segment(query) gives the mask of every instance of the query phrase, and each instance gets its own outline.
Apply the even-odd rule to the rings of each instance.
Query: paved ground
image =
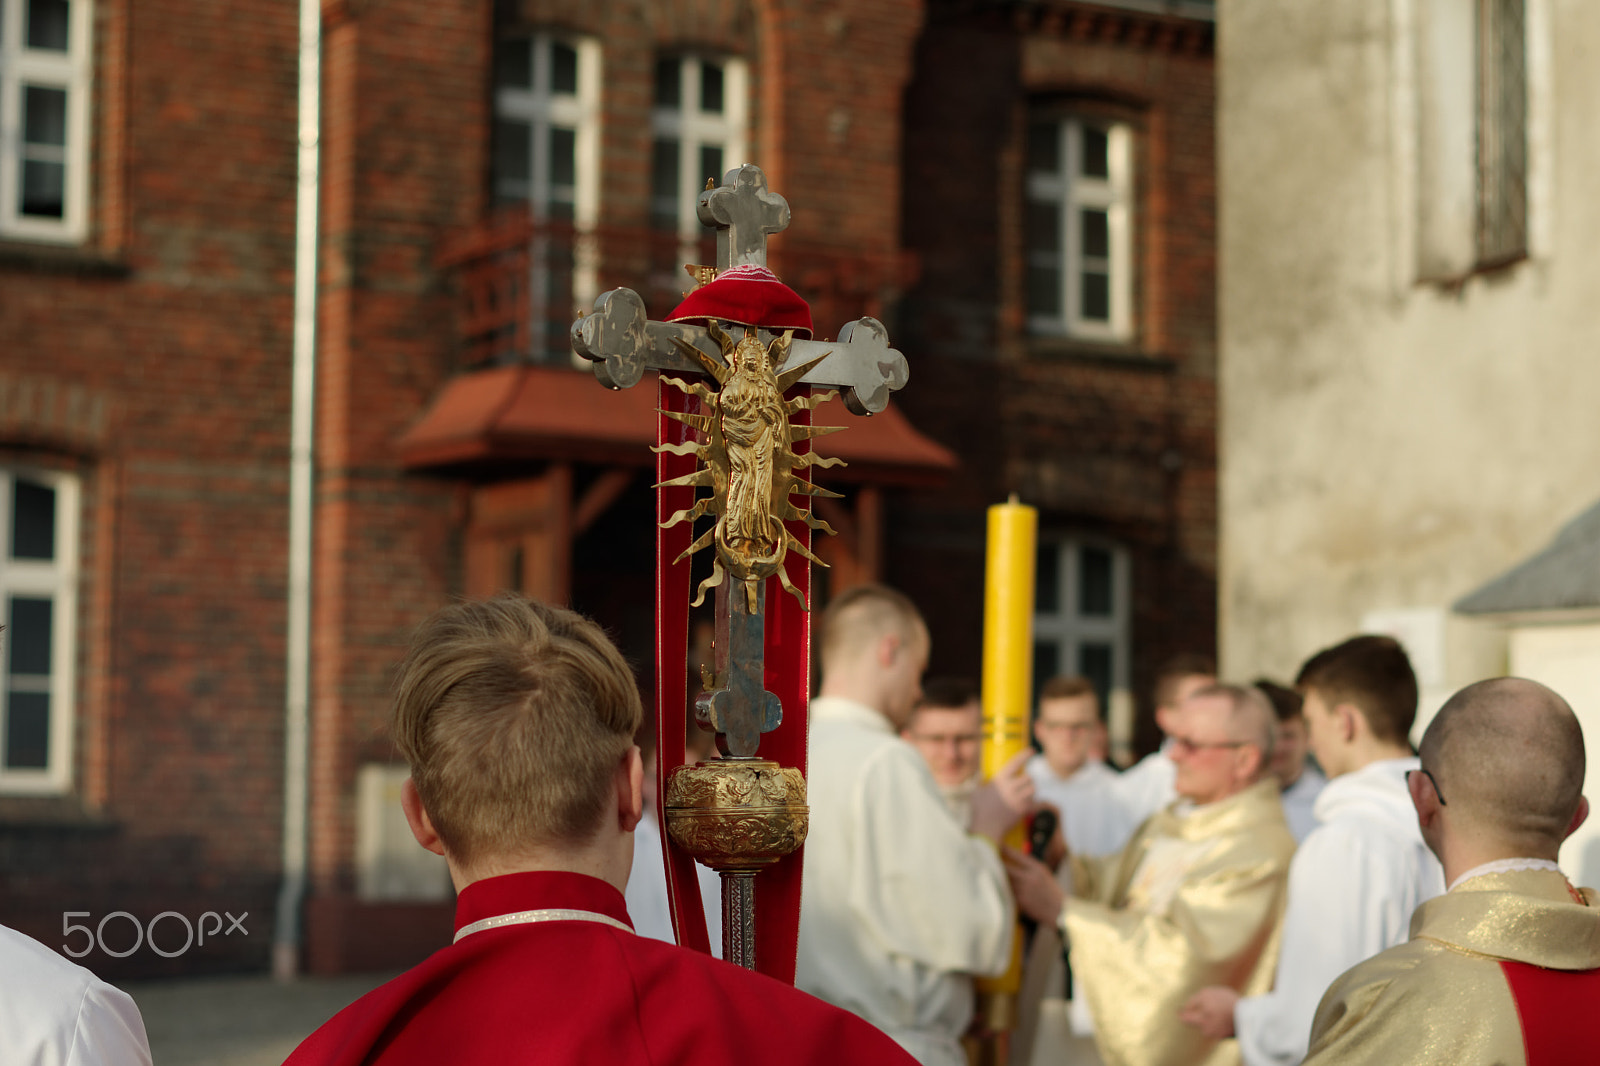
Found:
[[[121,985],[137,1002],[147,1028],[154,1066],[278,1066],[305,1036],[343,1007],[393,975],[381,974],[304,979],[280,984],[268,976],[225,977],[171,981],[131,982]]]

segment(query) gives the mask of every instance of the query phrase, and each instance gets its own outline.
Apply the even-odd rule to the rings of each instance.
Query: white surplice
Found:
[[[1331,982],[1356,964],[1408,939],[1411,917],[1418,905],[1444,891],[1442,868],[1424,845],[1405,783],[1405,772],[1420,766],[1415,757],[1376,762],[1327,782],[1313,809],[1320,824],[1302,842],[1291,864],[1281,950],[1272,992],[1240,1000],[1235,1009],[1235,1030],[1246,1066],[1293,1066],[1306,1056],[1315,1009]]]
[[[1318,823],[1314,805],[1327,783],[1326,777],[1314,767],[1306,764],[1294,784],[1283,790],[1280,796],[1286,820],[1297,842],[1303,842]]]
[[[1129,827],[1129,836],[1110,850],[1118,850],[1125,845],[1133,830],[1154,814],[1165,809],[1178,798],[1175,788],[1176,766],[1166,751],[1170,742],[1165,742],[1162,747],[1116,777],[1112,785],[1112,792],[1124,809],[1124,816]]]
[[[1089,760],[1068,777],[1057,776],[1043,754],[1033,756],[1025,766],[1035,784],[1037,800],[1054,805],[1061,813],[1061,829],[1069,849],[1080,854],[1101,855],[1121,850],[1138,824],[1130,820],[1114,789],[1120,776],[1099,760]]]
[[[130,996],[26,935],[0,925],[0,1063],[48,1066],[150,1066],[151,1058],[145,1028],[137,1007]]]
[[[653,807],[647,807],[635,831],[633,862],[625,893],[625,902],[636,934],[676,944],[668,897],[660,827]],[[720,876],[714,871],[696,862],[700,893],[712,955],[722,959],[722,934]]]
[[[806,840],[796,978],[797,987],[855,1013],[885,1032],[926,1066],[965,1066],[959,1040],[974,1010],[972,974],[997,974],[1008,964],[1016,912],[994,844],[967,832],[951,814],[922,756],[875,710],[846,699],[820,698],[811,702],[808,771],[809,832]]]

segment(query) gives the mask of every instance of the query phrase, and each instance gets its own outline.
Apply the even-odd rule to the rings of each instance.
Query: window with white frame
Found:
[[[1126,341],[1132,334],[1132,135],[1127,124],[1073,117],[1037,117],[1028,126],[1026,192],[1026,298],[1031,332],[1102,341]]]
[[[1129,563],[1127,553],[1119,548],[1072,539],[1040,541],[1037,558],[1034,629],[1034,693],[1053,676],[1079,673],[1094,684],[1103,714],[1109,714],[1129,688]]]
[[[539,223],[529,256],[528,311],[534,350],[524,355],[535,360],[575,360],[566,329],[574,315],[588,311],[598,293],[598,255],[592,235],[598,217],[601,53],[597,39],[538,33],[497,41],[495,63],[494,195],[497,203],[526,203]]]
[[[596,40],[541,34],[498,41],[495,60],[495,196],[501,202],[526,202],[539,217],[592,222],[598,197],[598,137],[600,50]]]
[[[63,242],[81,242],[87,230],[87,184],[91,0],[0,0],[0,238]]]
[[[72,668],[76,610],[78,482],[71,475],[0,466],[0,527],[5,541],[0,560],[0,595],[4,604],[5,631],[0,636],[4,680],[0,688],[0,792],[21,793],[60,792],[70,787],[73,708]]]
[[[658,228],[676,231],[683,240],[694,240],[703,230],[696,211],[697,196],[711,177],[720,182],[725,170],[744,161],[746,146],[747,102],[747,68],[742,59],[689,56],[660,57],[656,63],[653,113],[652,223]]]

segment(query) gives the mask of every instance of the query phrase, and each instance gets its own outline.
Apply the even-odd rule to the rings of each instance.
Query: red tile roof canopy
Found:
[[[649,467],[654,463],[656,391],[650,380],[630,389],[611,391],[599,386],[591,374],[565,368],[523,365],[499,367],[462,374],[445,384],[418,420],[397,440],[401,465],[412,470],[431,470],[521,460],[566,460]],[[886,484],[931,484],[941,482],[959,463],[952,452],[918,432],[892,403],[883,413],[869,417],[854,416],[836,398],[815,410],[814,424],[847,426],[846,431],[817,439],[816,452],[845,459],[847,466],[826,471],[826,481]]]

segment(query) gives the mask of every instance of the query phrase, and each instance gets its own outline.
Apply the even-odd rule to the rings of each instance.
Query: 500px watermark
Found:
[[[70,942],[62,944],[62,950],[71,957],[80,958],[87,955],[97,947],[105,954],[115,958],[128,957],[145,945],[158,955],[168,958],[180,957],[194,946],[204,946],[208,934],[213,938],[231,935],[235,932],[248,936],[248,931],[243,924],[249,912],[242,912],[237,918],[225,910],[222,914],[212,911],[203,912],[195,924],[177,911],[163,911],[142,925],[132,913],[118,910],[104,915],[95,926],[73,923],[74,918],[92,918],[91,911],[63,911],[63,936],[70,940],[75,934],[83,934],[81,949]],[[133,945],[119,950],[106,944],[106,927],[116,919],[122,919],[133,931]],[[168,921],[162,938],[170,944],[175,940],[176,932],[173,923],[181,923],[184,933],[182,945],[170,950],[156,943],[156,930],[163,920]],[[114,934],[121,934],[121,926],[112,925]],[[229,922],[225,930],[223,923],[224,914]],[[120,943],[124,937],[117,935],[113,938]],[[208,918],[213,923],[209,931],[207,927]]]

